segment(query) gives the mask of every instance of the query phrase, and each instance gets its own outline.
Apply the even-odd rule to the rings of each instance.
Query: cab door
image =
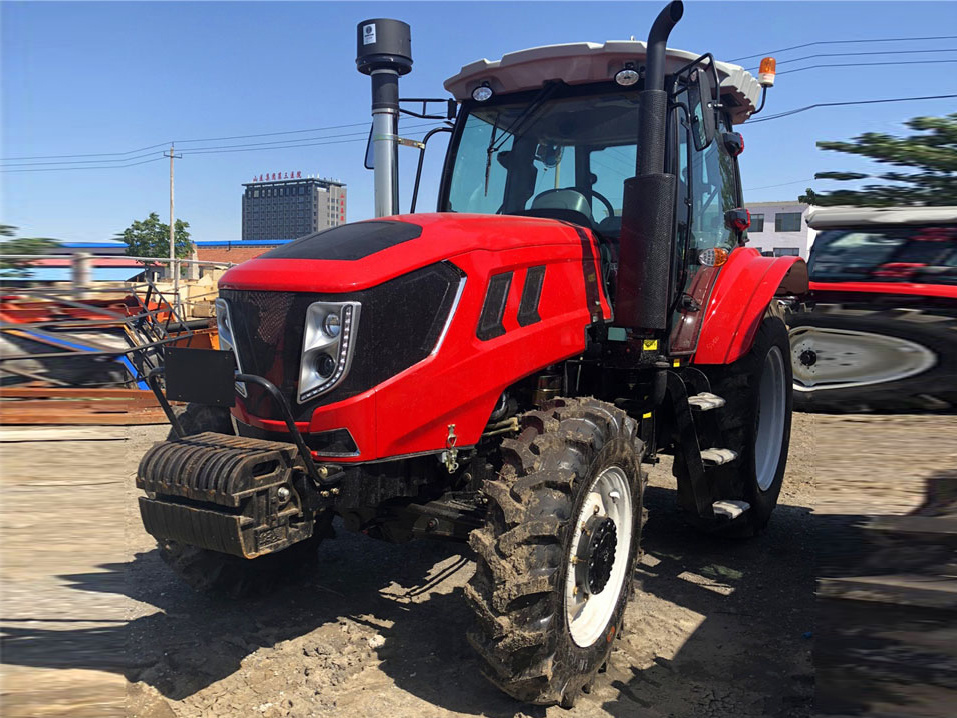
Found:
[[[694,353],[706,307],[720,267],[703,263],[712,261],[713,253],[704,254],[707,249],[723,249],[729,254],[738,243],[738,233],[726,225],[725,213],[740,206],[740,192],[735,161],[721,141],[721,132],[728,129],[723,119],[715,138],[702,150],[697,149],[692,133],[697,131],[702,123],[691,121],[686,111],[688,93],[681,93],[686,105],[676,107],[675,153],[678,190],[674,287],[676,287],[669,352],[674,356]],[[701,108],[691,108],[692,114]]]

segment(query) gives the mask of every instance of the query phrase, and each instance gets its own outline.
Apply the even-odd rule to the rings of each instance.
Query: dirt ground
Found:
[[[133,478],[140,455],[167,427],[47,429],[7,427],[0,429],[2,558],[3,712],[5,716],[139,716],[157,718],[196,716],[549,716],[810,716],[814,691],[814,583],[817,542],[840,534],[818,532],[820,521],[874,512],[903,513],[919,502],[923,479],[956,466],[957,417],[847,417],[796,415],[788,471],[777,511],[766,534],[744,542],[702,537],[683,525],[674,508],[674,483],[665,462],[653,469],[646,502],[651,514],[644,537],[645,556],[635,577],[639,591],[627,610],[624,635],[593,692],[572,709],[524,707],[486,683],[464,635],[471,618],[461,591],[473,568],[465,546],[421,541],[397,547],[341,530],[320,549],[315,577],[261,599],[236,601],[198,596],[178,582],[159,558],[139,519]]]

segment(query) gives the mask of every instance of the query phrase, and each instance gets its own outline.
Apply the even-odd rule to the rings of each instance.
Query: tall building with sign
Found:
[[[263,241],[282,239],[293,239],[346,223],[346,186],[342,182],[310,176],[303,177],[301,172],[265,173],[255,177],[253,182],[243,184],[244,190],[242,200],[242,240]]]

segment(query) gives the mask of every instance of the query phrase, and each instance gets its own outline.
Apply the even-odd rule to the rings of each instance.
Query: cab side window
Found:
[[[704,151],[697,151],[692,144],[690,148],[690,184],[691,194],[690,201],[692,212],[690,247],[697,250],[722,247],[730,251],[734,248],[737,238],[734,231],[725,226],[725,212],[738,206],[733,160],[718,137]]]

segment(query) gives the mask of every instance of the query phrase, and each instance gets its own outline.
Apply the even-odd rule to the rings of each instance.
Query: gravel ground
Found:
[[[914,436],[911,418],[795,416],[789,467],[778,509],[766,534],[744,542],[701,537],[681,524],[674,507],[674,483],[664,462],[651,471],[644,558],[635,577],[639,589],[626,614],[626,628],[606,672],[573,711],[517,704],[485,682],[463,634],[471,618],[461,590],[474,568],[462,545],[424,542],[395,546],[342,531],[321,547],[315,577],[261,599],[238,601],[217,600],[191,592],[172,576],[140,525],[133,479],[138,458],[167,427],[89,428],[70,431],[3,428],[2,531],[4,714],[8,716],[369,716],[803,716],[810,716],[814,687],[812,656],[814,621],[815,526],[812,507],[836,517],[859,512],[866,501],[900,514],[919,501],[923,479],[957,458],[957,417],[914,417],[929,445],[901,443],[894,432]]]

